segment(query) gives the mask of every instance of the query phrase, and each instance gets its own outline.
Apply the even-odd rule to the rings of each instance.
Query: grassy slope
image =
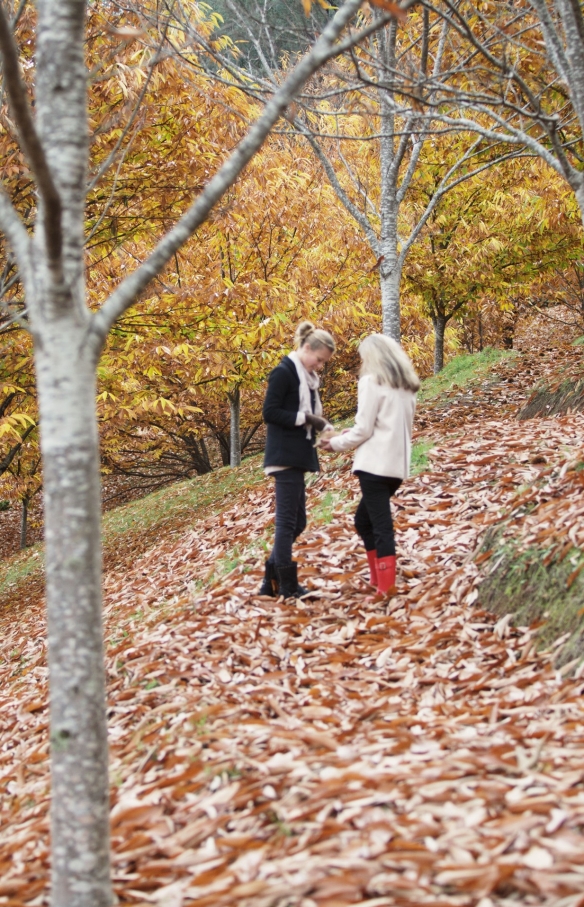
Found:
[[[514,625],[523,626],[539,623],[538,644],[545,649],[563,639],[556,663],[563,665],[581,658],[584,651],[584,554],[580,546],[571,542],[580,528],[581,518],[578,513],[584,476],[584,451],[574,458],[574,452],[565,451],[563,469],[545,469],[537,479],[518,492],[518,506],[511,505],[494,528],[486,534],[478,554],[484,577],[479,589],[479,605],[497,614],[512,614]],[[534,386],[528,402],[517,415],[521,419],[530,419],[545,433],[546,417],[584,408],[581,358],[577,351],[584,342],[583,336],[558,354],[552,367]],[[543,536],[550,523],[555,530],[537,545],[523,539],[527,517],[534,527],[541,526]],[[559,516],[571,510],[572,517]],[[522,504],[521,499],[527,499],[530,503]]]
[[[242,488],[249,488],[261,482],[263,475],[259,466],[259,457],[247,459],[239,470],[222,468],[212,473],[170,486],[112,510],[105,514],[103,520],[103,540],[106,565],[120,564],[153,546],[159,537],[182,531],[198,519],[220,511]],[[42,546],[39,544],[4,561],[0,584],[0,602],[7,596],[11,596],[27,581],[40,578],[42,571]]]
[[[580,659],[584,651],[584,554],[581,547],[581,508],[584,462],[568,461],[560,468],[544,471],[542,476],[519,490],[516,503],[512,502],[501,516],[496,526],[486,534],[477,557],[482,564],[483,579],[479,587],[479,602],[482,607],[500,615],[511,614],[515,625],[524,626],[539,623],[538,644],[546,649],[560,638],[564,639],[557,660],[560,665]],[[525,532],[527,518],[530,524],[529,533]],[[520,503],[527,498],[529,504]]]
[[[491,368],[505,358],[516,354],[515,353],[487,347],[482,352],[475,354],[462,354],[452,359],[439,374],[423,381],[418,397],[419,402],[423,404],[430,403],[456,388],[465,388],[474,387],[486,378]]]
[[[481,553],[491,552],[490,562],[496,565],[492,573],[487,574],[479,588],[479,602],[482,607],[498,615],[511,614],[515,626],[530,626],[540,623],[537,639],[539,647],[547,649],[560,638],[564,639],[556,662],[561,665],[580,659],[584,651],[584,621],[583,617],[584,589],[584,556],[580,550],[574,547],[554,556],[553,549],[535,546],[524,548],[518,539],[504,540],[499,532],[485,538]]]
[[[581,348],[584,343],[584,337],[579,337],[571,344],[564,347],[558,357],[561,361],[561,368],[556,368],[541,378],[535,385],[529,398],[519,413],[519,418],[526,419],[538,416],[543,417],[574,411],[584,412],[584,364],[582,358]]]

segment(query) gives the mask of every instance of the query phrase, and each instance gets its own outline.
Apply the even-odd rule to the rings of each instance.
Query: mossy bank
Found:
[[[501,528],[487,532],[477,558],[490,554],[479,591],[478,605],[498,615],[512,614],[515,626],[539,625],[536,642],[541,649],[557,646],[556,662],[558,667],[572,664],[574,668],[584,657],[584,553],[578,548],[564,548],[559,554],[554,550],[534,547],[523,549],[518,540],[502,538]]]

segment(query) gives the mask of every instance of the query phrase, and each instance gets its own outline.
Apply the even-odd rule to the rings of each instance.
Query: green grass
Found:
[[[428,470],[429,460],[428,454],[436,444],[432,441],[423,438],[412,445],[411,464],[410,475],[417,475]]]
[[[42,553],[43,549],[42,543],[39,543],[5,560],[2,565],[2,575],[0,578],[0,594],[6,591],[12,586],[20,585],[29,577],[35,574],[40,574],[44,565]]]
[[[457,387],[462,388],[475,385],[484,379],[492,367],[503,359],[516,355],[515,351],[508,351],[487,347],[482,352],[474,354],[462,354],[449,361],[440,373],[423,381],[418,397],[421,403],[427,403]]]
[[[259,464],[260,456],[247,459],[240,469],[225,467],[218,469],[211,473],[169,486],[106,513],[103,520],[103,538],[105,548],[129,532],[145,531],[162,523],[192,517],[193,521],[223,509],[226,501],[237,494],[239,490],[259,484],[265,479]]]
[[[573,346],[577,346],[584,345],[584,335],[582,335],[574,340],[572,343]]]
[[[310,514],[311,519],[318,523],[330,524],[333,520],[336,512],[347,496],[347,492],[343,490],[336,492],[328,490],[322,497],[319,503],[314,506]]]
[[[582,614],[584,598],[584,553],[575,547],[560,557],[552,557],[549,550],[536,548],[520,549],[519,542],[512,540],[501,543],[498,532],[487,533],[480,552],[493,551],[488,561],[495,567],[480,584],[478,604],[498,615],[512,614],[514,626],[528,626],[537,622],[541,624],[537,636],[538,647],[549,648],[560,636],[569,635],[558,653],[557,664],[562,665],[584,656],[584,619]]]

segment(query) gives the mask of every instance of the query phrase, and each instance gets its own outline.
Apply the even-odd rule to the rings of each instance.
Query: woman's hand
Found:
[[[306,424],[312,426],[317,432],[321,432],[330,425],[324,418],[315,415],[309,412],[305,412],[305,418]]]
[[[324,450],[330,451],[334,451],[334,449],[330,443],[331,439],[337,436],[339,434],[332,427],[325,431],[319,438],[317,444],[318,447]]]

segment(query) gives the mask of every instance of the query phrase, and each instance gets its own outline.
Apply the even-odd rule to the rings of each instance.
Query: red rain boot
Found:
[[[376,565],[377,556],[377,552],[375,549],[366,551],[370,574],[370,578],[369,581],[372,586],[377,586],[378,580],[377,570]]]
[[[386,595],[394,590],[396,577],[396,556],[387,556],[376,560],[378,590],[378,594]]]

